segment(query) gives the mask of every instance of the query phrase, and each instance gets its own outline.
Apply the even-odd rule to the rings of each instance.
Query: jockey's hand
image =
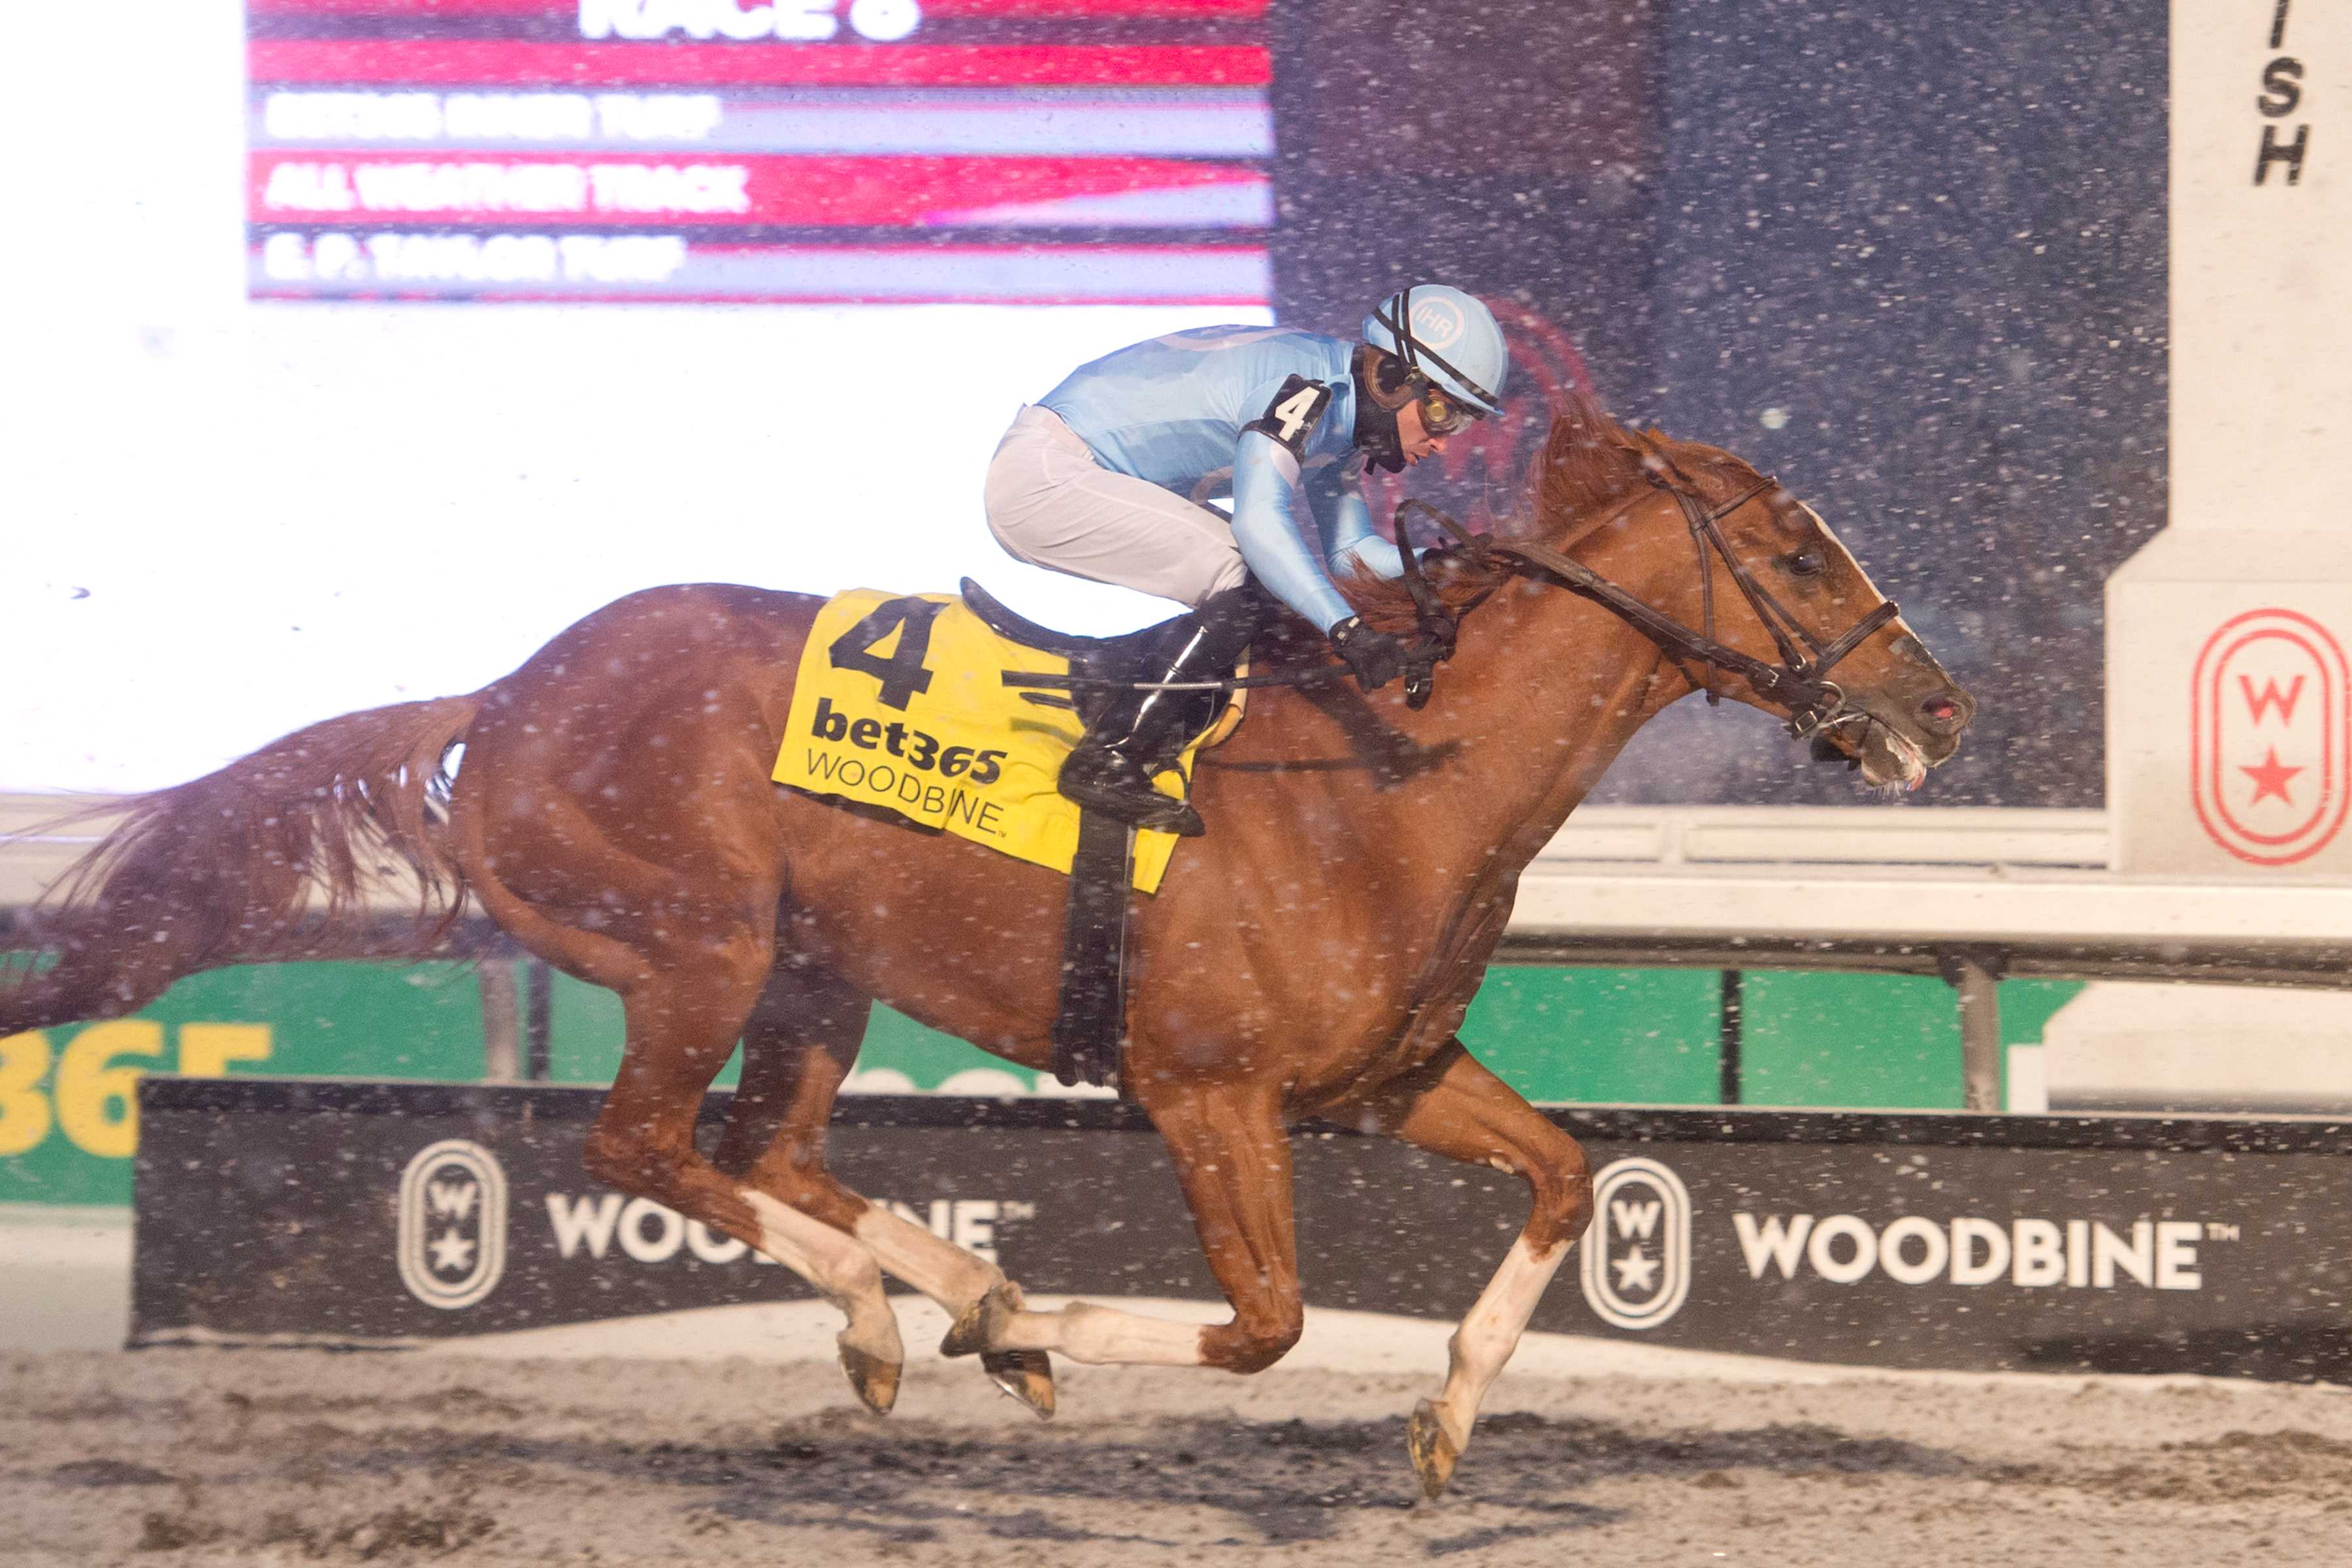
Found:
[[[1331,627],[1329,634],[1331,644],[1366,692],[1375,690],[1405,673],[1409,649],[1399,638],[1366,625],[1359,616],[1350,616]]]

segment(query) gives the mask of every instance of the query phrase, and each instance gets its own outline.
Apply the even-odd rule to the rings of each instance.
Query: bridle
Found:
[[[1800,740],[1817,737],[1867,718],[1826,675],[1873,634],[1900,616],[1897,605],[1885,601],[1824,645],[1757,579],[1729,546],[1719,525],[1755,500],[1780,488],[1769,477],[1710,509],[1687,475],[1645,434],[1644,474],[1651,485],[1674,496],[1686,520],[1696,553],[1702,601],[1702,626],[1696,631],[1657,610],[1559,550],[1538,542],[1473,534],[1440,510],[1412,498],[1400,504],[1394,520],[1402,545],[1405,516],[1413,510],[1425,513],[1453,535],[1473,565],[1491,569],[1497,561],[1522,565],[1602,605],[1681,661],[1696,662],[1704,670],[1700,682],[1710,705],[1719,704],[1718,671],[1744,678],[1759,696],[1786,709],[1790,733]],[[1717,640],[1711,552],[1719,557],[1781,657],[1778,665],[1757,658]],[[1400,550],[1424,638],[1451,653],[1454,621],[1427,583],[1410,546]]]
[[[1454,652],[1458,617],[1431,585],[1407,537],[1404,520],[1415,510],[1425,514],[1454,538],[1465,559],[1482,572],[1523,568],[1602,605],[1681,662],[1696,662],[1706,671],[1698,682],[1711,705],[1720,704],[1717,671],[1743,677],[1759,695],[1785,708],[1790,735],[1814,741],[1816,755],[1824,757],[1830,733],[1849,724],[1874,722],[1826,674],[1901,612],[1893,601],[1885,601],[1829,643],[1822,643],[1755,577],[1731,549],[1719,525],[1749,503],[1780,487],[1769,477],[1712,509],[1696,490],[1696,482],[1644,434],[1644,478],[1675,498],[1688,524],[1699,564],[1703,625],[1696,631],[1646,604],[1563,552],[1543,543],[1470,532],[1449,514],[1415,498],[1402,501],[1393,515],[1404,584],[1415,605],[1419,639],[1409,655],[1404,687],[1408,705],[1421,709],[1432,693],[1433,668]],[[1075,675],[1003,671],[1005,686],[1066,690],[1090,689],[1225,692],[1266,687],[1318,685],[1349,679],[1348,668],[1335,664],[1213,680],[1156,683]],[[1718,555],[1781,656],[1778,665],[1757,658],[1717,640],[1710,551]]]

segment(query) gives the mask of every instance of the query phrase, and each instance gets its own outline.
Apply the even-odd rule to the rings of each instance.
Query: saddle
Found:
[[[1105,638],[1064,632],[1030,620],[998,601],[975,581],[963,577],[958,586],[962,604],[992,631],[1015,643],[1070,659],[1070,675],[1090,681],[1129,682],[1150,679],[1167,666],[1190,635],[1192,619],[1184,614],[1132,632]],[[1187,749],[1229,713],[1236,724],[1243,703],[1238,693],[1230,698],[1213,692],[1184,693],[1179,699],[1189,711],[1176,731],[1185,738],[1179,749]],[[1100,687],[1081,686],[1069,694],[1033,690],[1022,700],[1037,705],[1074,710],[1090,726],[1111,700],[1109,691]],[[1200,743],[1212,744],[1224,736],[1215,735]],[[1153,760],[1172,763],[1173,756]]]
[[[1133,836],[1127,825],[1091,810],[1083,810],[1069,878],[1059,1004],[1053,1033],[1055,1076],[1066,1087],[1084,1083],[1118,1087],[1127,1020],[1125,964]],[[1191,633],[1192,618],[1183,615],[1129,634],[1103,639],[1062,632],[1022,617],[967,577],[959,584],[962,603],[992,631],[1011,641],[1068,658],[1072,676],[1113,683],[1150,679],[1167,667]],[[1201,744],[1214,744],[1240,722],[1242,698],[1203,691],[1181,696],[1189,709],[1179,735],[1203,735]],[[1091,726],[1111,698],[1108,689],[1080,685],[1069,692],[1028,691],[1024,701],[1073,709]]]

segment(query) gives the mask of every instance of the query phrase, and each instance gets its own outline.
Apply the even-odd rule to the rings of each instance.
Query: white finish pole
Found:
[[[2352,879],[2352,6],[2342,0],[2174,0],[2171,12],[2170,207],[2170,510],[2168,527],[2107,584],[2108,800],[2122,871]]]

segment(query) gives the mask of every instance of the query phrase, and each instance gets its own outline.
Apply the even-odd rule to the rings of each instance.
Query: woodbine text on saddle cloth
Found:
[[[795,789],[887,809],[915,824],[945,831],[1066,875],[1076,852],[1080,809],[1056,788],[1061,762],[1084,733],[1079,716],[1067,709],[1034,704],[1001,681],[1002,671],[1068,674],[1070,659],[1002,638],[950,595],[909,595],[861,588],[835,595],[822,609],[806,644],[772,780]],[[1140,830],[1134,837],[1132,882],[1138,891],[1157,892],[1178,841],[1175,834]],[[1157,786],[1172,796],[1180,793],[1174,773],[1161,774]],[[1197,741],[1181,754],[1189,772]]]

